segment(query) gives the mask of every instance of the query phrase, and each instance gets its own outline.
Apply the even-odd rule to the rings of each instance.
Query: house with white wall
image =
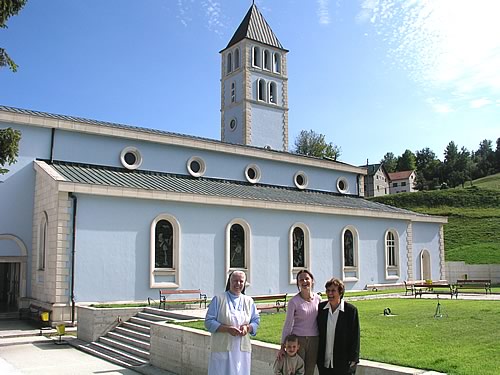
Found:
[[[159,289],[201,289],[211,297],[223,290],[229,272],[238,268],[248,274],[247,294],[296,293],[295,278],[299,270],[308,269],[315,275],[318,290],[332,276],[343,279],[348,290],[360,290],[373,283],[397,283],[420,278],[421,270],[425,270],[425,278],[444,279],[443,217],[425,215],[368,201],[363,198],[363,180],[367,169],[334,161],[288,153],[287,53],[255,5],[252,5],[230,42],[221,52],[221,140],[207,139],[163,131],[31,110],[0,106],[0,128],[14,128],[22,133],[18,161],[7,174],[0,176],[0,267],[8,274],[0,306],[15,308],[37,305],[51,311],[51,320],[74,320],[74,305],[96,302],[141,301],[157,297]]]
[[[416,173],[412,169],[408,171],[403,171],[399,172],[389,173],[390,183],[390,194],[395,194],[405,192],[412,192],[416,191]]]

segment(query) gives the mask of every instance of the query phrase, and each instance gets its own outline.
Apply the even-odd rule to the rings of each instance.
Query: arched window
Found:
[[[386,279],[399,279],[399,238],[397,232],[391,229],[385,232],[385,251],[386,273]]]
[[[249,282],[250,274],[250,237],[251,235],[249,226],[247,222],[241,219],[234,219],[226,226],[226,275],[235,270],[241,270],[245,272],[247,276],[247,282]]]
[[[227,58],[227,63],[226,67],[227,73],[228,74],[232,72],[232,54],[230,53],[228,53]]]
[[[235,70],[239,68],[240,66],[240,52],[239,48],[236,48],[234,52],[234,68]]]
[[[259,79],[258,82],[258,100],[262,101],[266,101],[266,83],[264,79]]]
[[[235,102],[235,84],[233,81],[231,84],[231,102]]]
[[[275,82],[271,82],[269,85],[269,101],[274,104],[277,104],[277,86]]]
[[[292,237],[292,241],[293,267],[299,267],[303,268],[305,265],[305,246],[304,239],[305,241],[304,231],[299,227],[294,227]]]
[[[173,227],[171,223],[167,220],[161,220],[157,222],[155,232],[155,268],[173,268]]]
[[[253,49],[253,64],[251,64],[255,67],[261,67],[261,51],[259,47],[258,46],[254,46]]]
[[[45,210],[42,214],[42,218],[39,227],[38,255],[37,263],[38,267],[38,270],[42,271],[45,270],[46,259],[46,255],[48,244],[48,216]]]
[[[310,269],[310,235],[308,227],[302,223],[296,223],[290,228],[289,235],[289,274],[290,276],[289,280],[290,284],[296,283],[296,276],[299,271],[303,269]]]
[[[270,51],[266,49],[265,51],[264,49],[264,55],[263,53],[264,61],[264,69],[269,70],[271,70],[271,56]]]
[[[151,225],[150,252],[150,288],[173,288],[179,286],[179,273],[180,255],[179,251],[180,237],[180,227],[178,222],[173,216],[166,214],[161,214],[154,219]]]
[[[276,73],[281,73],[281,55],[278,53],[274,53],[273,56],[273,71]]]
[[[394,266],[398,265],[396,263],[395,240],[393,232],[388,232],[386,238],[387,259],[387,265],[390,266]]]
[[[341,237],[342,260],[343,266],[343,277],[344,281],[357,281],[359,277],[359,238],[358,233],[355,227],[349,225],[343,229]]]
[[[351,231],[347,229],[344,233],[344,266],[349,267],[353,267],[354,265],[354,248],[353,235]]]
[[[243,228],[240,224],[233,224],[230,229],[230,268],[241,269],[245,269],[245,232]]]

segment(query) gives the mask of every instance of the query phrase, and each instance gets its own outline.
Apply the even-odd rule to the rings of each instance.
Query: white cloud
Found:
[[[317,7],[318,5],[317,11],[318,19],[320,24],[324,24],[326,25],[330,24],[329,2],[329,1],[330,0],[317,0]]]
[[[221,29],[224,27],[224,23],[221,20],[221,7],[220,2],[213,0],[208,0],[206,1],[202,1],[201,4],[205,11],[205,16],[207,19],[208,25],[208,29],[215,32],[217,35],[222,33]]]
[[[443,89],[462,94],[470,99],[481,97],[486,94],[500,93],[500,23],[497,18],[500,13],[500,0],[364,0],[356,19],[359,22],[371,24],[376,32],[389,47],[388,57],[408,71],[413,79],[424,86]]]
[[[493,102],[489,99],[485,98],[481,98],[481,99],[472,100],[470,103],[470,107],[473,108],[479,108],[483,107],[492,103]]]
[[[219,35],[221,35],[225,26],[222,18],[221,6],[220,2],[215,0],[204,0],[199,3],[201,6],[202,16],[206,21],[206,27],[211,31]],[[182,24],[187,27],[193,20],[193,12],[200,11],[200,6],[192,0],[177,0],[178,13],[177,17]]]
[[[450,105],[446,103],[440,102],[435,98],[428,98],[426,101],[432,108],[434,112],[441,113],[449,113],[454,111],[454,110]]]

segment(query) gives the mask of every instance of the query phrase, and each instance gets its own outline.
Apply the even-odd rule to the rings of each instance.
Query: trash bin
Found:
[[[40,317],[41,321],[44,322],[48,322],[49,320],[49,312],[45,311],[43,312],[41,312]]]
[[[60,336],[64,335],[65,333],[65,325],[63,324],[58,324],[60,325],[56,325],[57,334]]]

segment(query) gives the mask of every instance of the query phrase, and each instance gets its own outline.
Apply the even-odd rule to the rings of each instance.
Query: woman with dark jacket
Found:
[[[325,285],[328,300],[319,304],[317,320],[319,333],[319,340],[318,359],[317,363],[320,375],[340,375],[355,374],[357,365],[359,361],[360,332],[358,312],[355,306],[344,301],[343,298],[345,288],[343,282],[335,278],[331,278]]]

